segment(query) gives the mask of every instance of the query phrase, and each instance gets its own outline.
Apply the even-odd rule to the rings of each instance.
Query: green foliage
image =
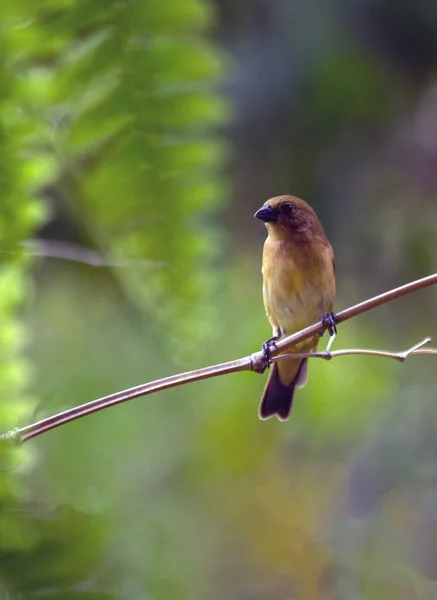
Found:
[[[29,418],[35,402],[28,394],[30,379],[30,365],[22,354],[26,341],[26,334],[19,316],[19,310],[29,292],[28,274],[29,264],[18,244],[31,234],[44,218],[43,204],[34,195],[48,173],[46,161],[37,155],[32,145],[32,136],[36,127],[35,121],[23,111],[21,89],[14,76],[14,62],[11,54],[8,35],[0,29],[0,152],[2,159],[0,165],[0,346],[0,431],[6,432],[24,419]],[[20,549],[29,542],[29,530],[18,518],[11,518],[10,514],[15,510],[22,491],[14,471],[19,464],[23,465],[29,457],[27,452],[12,447],[3,440],[0,444],[0,546],[2,551],[9,549]]]
[[[0,549],[0,580],[16,592],[35,592],[39,590],[64,590],[85,580],[93,573],[100,558],[103,546],[103,533],[96,517],[76,510],[68,506],[61,506],[55,511],[46,511],[41,515],[41,507],[34,507],[33,511],[28,508],[17,511],[13,518],[9,515],[6,521],[7,526],[15,530],[14,521],[27,529],[28,534],[26,539],[12,547]]]
[[[22,358],[27,336],[16,314],[31,292],[28,270],[31,263],[19,244],[34,234],[53,205],[55,214],[65,210],[87,235],[87,241],[121,267],[114,271],[133,301],[162,324],[173,323],[167,341],[187,347],[209,333],[201,322],[212,322],[209,316],[215,285],[207,273],[213,260],[217,259],[219,248],[214,240],[217,230],[214,211],[221,200],[218,178],[224,149],[216,131],[226,117],[225,105],[214,88],[222,71],[222,62],[216,51],[202,38],[211,16],[207,4],[196,0],[86,1],[18,0],[0,7],[0,150],[2,157],[0,168],[0,345],[0,431],[7,431],[29,417],[34,404],[27,394],[30,381],[30,365]],[[103,550],[100,526],[90,515],[72,510],[40,512],[23,505],[25,495],[13,468],[30,462],[30,453],[0,442],[0,597],[21,594],[69,598],[110,598],[103,594],[65,591],[93,575]],[[56,325],[56,306],[40,339],[49,338]],[[48,380],[53,382],[62,372],[49,369]],[[63,332],[72,328],[68,319]]]
[[[32,17],[32,26],[24,26],[15,33],[14,42],[21,48],[28,46],[27,61],[40,57],[46,67],[43,72],[36,75],[46,100],[43,113],[54,133],[51,145],[60,174],[54,188],[73,216],[90,235],[95,245],[122,265],[125,259],[139,261],[128,271],[119,268],[116,273],[132,293],[131,298],[164,324],[171,322],[174,341],[196,344],[206,333],[204,325],[215,287],[207,272],[220,251],[213,235],[216,229],[214,210],[221,198],[222,189],[217,181],[223,154],[222,145],[215,131],[225,118],[225,105],[214,89],[223,68],[217,54],[200,36],[210,18],[206,4],[195,0],[171,0],[128,2],[78,0],[61,4],[48,1],[27,5]]]

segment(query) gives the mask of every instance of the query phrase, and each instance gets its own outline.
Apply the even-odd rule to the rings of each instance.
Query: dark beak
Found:
[[[263,206],[254,214],[254,218],[255,217],[266,223],[271,222],[275,222],[279,219],[275,210],[268,206]]]

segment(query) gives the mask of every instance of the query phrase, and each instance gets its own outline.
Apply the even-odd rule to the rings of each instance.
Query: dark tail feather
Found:
[[[259,418],[264,421],[275,414],[280,421],[284,421],[289,418],[291,411],[295,387],[301,385],[301,375],[306,378],[306,358],[301,364],[294,380],[288,385],[284,385],[280,380],[277,363],[273,364],[271,368],[269,377],[260,403],[259,412]]]

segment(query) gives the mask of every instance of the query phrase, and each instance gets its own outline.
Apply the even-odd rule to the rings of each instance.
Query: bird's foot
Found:
[[[325,329],[327,329],[330,336],[331,337],[337,334],[337,330],[336,325],[338,324],[338,320],[336,314],[333,312],[329,312],[331,313],[328,313],[322,318],[321,322]]]
[[[322,324],[328,331],[330,337],[329,338],[328,343],[326,348],[326,352],[329,353],[337,334],[337,329],[336,325],[338,324],[338,320],[335,313],[331,312],[326,315],[322,318]]]
[[[265,341],[262,345],[262,351],[263,353],[268,367],[270,367],[271,361],[271,348],[276,349],[276,342],[278,338],[279,337],[275,336]]]

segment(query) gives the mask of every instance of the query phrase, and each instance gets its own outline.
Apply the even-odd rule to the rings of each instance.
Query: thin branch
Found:
[[[15,429],[3,435],[0,439],[24,443],[30,439],[70,422],[123,402],[159,391],[191,382],[236,372],[247,371],[264,372],[267,366],[266,358],[261,350],[250,356],[224,363],[164,378],[119,392],[70,409],[25,427]],[[363,313],[395,299],[418,290],[437,284],[437,273],[389,291],[344,310],[336,314],[338,323],[342,323]],[[315,337],[326,329],[326,324],[319,322],[283,339],[276,343],[276,348],[272,348],[271,355],[273,359],[281,352],[311,337]],[[421,349],[417,345],[405,353],[400,353],[405,358],[411,354],[418,353],[435,353],[433,349]],[[393,353],[381,353],[381,351],[368,351],[362,350],[361,354],[376,353],[380,356],[393,356]],[[351,351],[344,350],[331,353],[331,358],[346,353],[350,355]],[[315,353],[317,356],[325,353]],[[318,356],[326,359],[326,356]]]
[[[390,358],[403,362],[411,356],[421,354],[430,354],[437,355],[437,348],[423,348],[424,345],[428,344],[432,339],[428,337],[403,352],[392,352],[380,350],[364,349],[346,349],[334,351],[330,351],[302,353],[284,354],[276,356],[272,359],[272,362],[277,362],[291,358],[295,359],[314,358],[320,358],[326,360],[330,360],[336,357],[354,355],[366,355]]]
[[[132,259],[120,259],[114,260],[90,248],[69,242],[63,241],[44,239],[31,239],[22,241],[19,245],[28,249],[29,255],[40,256],[47,258],[59,259],[86,264],[95,267],[139,268],[146,269],[160,269],[166,266],[165,264],[153,261]]]

